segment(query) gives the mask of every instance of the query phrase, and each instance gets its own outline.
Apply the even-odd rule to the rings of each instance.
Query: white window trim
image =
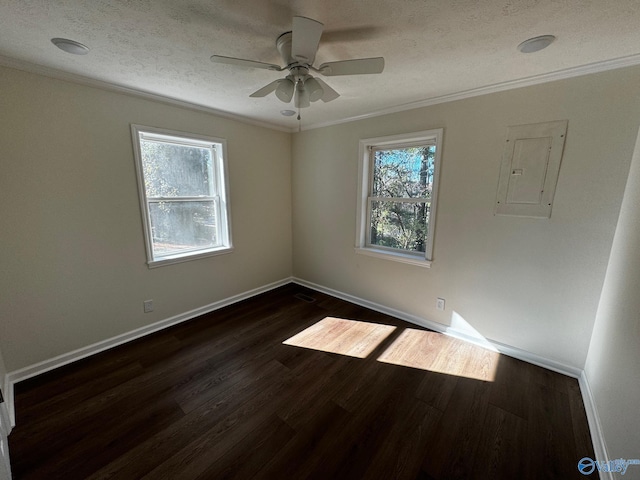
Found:
[[[233,252],[233,247],[231,235],[231,226],[228,173],[226,157],[226,139],[171,130],[132,124],[131,127],[138,187],[144,233],[148,267],[152,268],[184,262]],[[205,145],[216,145],[216,154],[218,158],[214,166],[216,178],[218,183],[216,194],[220,224],[227,227],[220,229],[221,239],[221,246],[208,249],[198,249],[195,254],[190,251],[185,251],[172,255],[167,255],[154,260],[150,215],[145,187],[139,138],[144,134],[159,135],[166,137],[176,137],[171,140],[177,143],[186,143],[180,139],[186,138],[194,141],[186,144],[201,143]]]
[[[413,254],[383,247],[373,247],[367,245],[367,226],[369,221],[368,200],[372,169],[370,157],[370,147],[401,146],[405,144],[426,143],[431,142],[436,144],[436,150],[434,160],[434,177],[430,207],[430,232],[435,232],[438,190],[442,147],[443,128],[374,138],[361,139],[359,143],[359,177],[358,187],[356,235],[355,253],[391,260],[423,267],[430,268],[433,260],[434,234],[428,235],[425,254]]]

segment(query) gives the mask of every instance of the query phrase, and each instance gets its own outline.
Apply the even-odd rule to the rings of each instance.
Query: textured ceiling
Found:
[[[221,0],[0,0],[0,57],[0,63],[15,66],[36,65],[190,103],[277,126],[298,128],[297,120],[281,116],[280,110],[293,107],[280,102],[273,94],[263,98],[248,98],[251,93],[286,73],[211,63],[209,57],[214,54],[282,64],[274,44],[280,34],[290,29],[293,15],[311,17],[326,25],[315,63],[383,55],[386,62],[383,74],[324,78],[342,97],[330,103],[317,102],[302,111],[302,128],[366,115],[418,102],[556,72],[573,71],[578,67],[624,58],[630,63],[640,63],[640,0],[325,0],[319,1]],[[547,50],[525,55],[515,49],[524,39],[545,34],[553,34],[558,38]],[[51,37],[71,38],[92,48],[87,56],[65,54],[50,43]]]

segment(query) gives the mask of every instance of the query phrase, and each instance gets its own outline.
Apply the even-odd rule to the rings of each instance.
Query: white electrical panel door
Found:
[[[556,121],[544,123],[514,126],[508,128],[501,168],[496,201],[496,214],[546,218],[550,217],[553,200],[559,172],[567,126],[567,121]]]

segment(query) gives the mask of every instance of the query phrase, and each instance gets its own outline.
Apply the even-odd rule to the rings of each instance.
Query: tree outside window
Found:
[[[442,129],[409,134],[360,140],[361,162],[361,185],[358,211],[357,252],[428,266],[432,256],[440,151]]]
[[[228,205],[224,172],[224,140],[181,134],[144,127],[133,126],[134,141],[148,254],[148,264],[152,266],[230,251],[231,247],[228,220]]]
[[[429,215],[433,185],[435,145],[425,145],[393,149],[372,149],[373,162],[372,193],[370,200],[370,244],[415,252],[425,252],[429,223]]]

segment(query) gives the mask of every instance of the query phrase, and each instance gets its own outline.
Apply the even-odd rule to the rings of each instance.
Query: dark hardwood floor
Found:
[[[15,385],[17,424],[9,438],[14,479],[224,479],[583,479],[576,462],[586,456],[594,457],[584,407],[576,380],[406,323],[396,319],[292,284]],[[296,294],[313,296],[313,302]]]

